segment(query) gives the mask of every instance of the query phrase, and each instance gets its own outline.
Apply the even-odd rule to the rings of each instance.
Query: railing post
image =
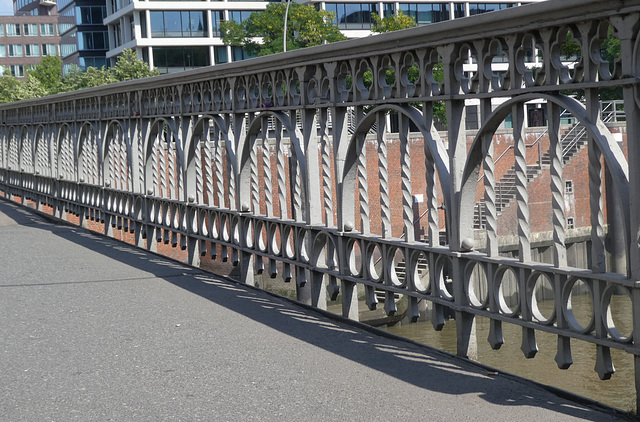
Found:
[[[305,171],[300,175],[304,178],[302,186],[306,194],[306,206],[304,210],[304,220],[307,225],[314,226],[322,226],[322,212],[321,171],[320,167],[319,140],[317,126],[317,114],[316,109],[303,109],[302,114],[302,137],[301,141],[303,146]],[[304,296],[308,295],[308,302],[321,309],[326,309],[326,290],[324,277],[314,271],[306,269],[300,269],[305,272],[306,283]],[[318,251],[314,251],[316,231],[305,228],[306,234],[301,241],[306,242],[305,246],[308,258],[317,257]],[[313,266],[318,264],[315,262],[309,262]],[[300,77],[304,72],[300,71]]]
[[[339,274],[350,274],[348,263],[346,261],[348,254],[348,239],[343,233],[353,230],[355,219],[354,206],[355,202],[353,192],[349,192],[344,182],[345,178],[345,162],[347,151],[349,135],[348,130],[348,110],[346,106],[338,105],[331,108],[333,138],[334,172],[336,183],[337,236],[338,262]],[[342,295],[342,316],[358,321],[359,319],[356,283],[340,278],[340,288]],[[338,83],[338,70],[335,62],[330,62],[323,64],[327,77],[331,81],[330,100],[336,104],[340,104],[340,87]]]
[[[450,192],[445,193],[448,197],[447,211],[445,215],[449,246],[452,251],[459,251],[464,248],[463,243],[473,243],[473,215],[461,215],[461,197],[462,177],[467,157],[467,146],[465,124],[465,100],[453,99],[445,100],[448,133],[450,181]],[[460,51],[465,48],[454,44],[449,44],[439,49],[443,60],[444,83],[447,94],[452,95],[464,92],[466,88],[461,85],[465,82],[457,79],[456,66],[459,61],[469,59],[460,55]],[[474,357],[476,353],[475,322],[474,314],[462,311],[456,310],[457,352],[459,356],[469,356]],[[454,299],[457,305],[462,306],[466,305],[466,295],[464,291],[464,260],[456,257],[451,260],[454,295]]]
[[[636,100],[637,85],[624,85],[623,90],[625,117],[627,128],[627,153],[629,177],[629,207],[630,225],[627,232],[629,237],[628,264],[628,276],[636,283],[632,289],[631,298],[633,316],[634,362],[636,397],[636,414],[640,414],[640,215],[637,211],[640,207],[640,146],[637,141],[640,137],[640,109]],[[637,27],[640,17],[638,12],[627,16],[617,16],[611,19],[621,43],[622,73],[627,76],[636,77],[640,74],[640,70],[633,59],[638,53],[637,47],[638,37]]]
[[[113,195],[108,189],[110,186],[110,181],[105,181],[105,186],[101,190],[103,199],[102,206],[102,210],[104,222],[104,233],[106,236],[113,237],[114,217],[111,212],[110,208],[113,200]]]
[[[145,222],[144,230],[146,231],[146,249],[153,252],[157,252],[158,233],[162,230],[158,228],[151,224],[151,213],[155,212],[157,216],[157,210],[155,210],[154,205],[154,201],[152,197],[153,191],[151,190],[147,190],[147,194],[143,198],[143,219]]]
[[[81,182],[84,182],[84,178],[81,177],[76,185],[77,195],[77,201],[80,205],[78,206],[79,222],[79,227],[87,228],[88,226],[87,218],[89,211],[87,204],[85,204],[83,200],[85,188],[84,184]]]

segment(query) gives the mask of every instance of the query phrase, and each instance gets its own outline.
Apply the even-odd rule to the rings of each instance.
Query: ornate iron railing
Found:
[[[0,189],[8,196],[51,208],[59,218],[70,212],[86,220],[103,221],[106,235],[119,228],[133,233],[136,245],[154,250],[161,241],[187,249],[189,263],[198,265],[202,253],[229,255],[239,267],[243,283],[253,284],[255,274],[264,271],[296,280],[299,299],[321,308],[340,290],[343,316],[358,319],[358,285],[369,307],[376,307],[375,289],[386,291],[385,310],[396,312],[395,293],[408,297],[408,313],[416,319],[420,300],[431,302],[433,327],[443,328],[445,307],[455,315],[459,355],[467,355],[475,316],[490,319],[489,344],[498,349],[502,343],[502,323],[522,326],[522,350],[528,358],[537,353],[536,330],[558,335],[557,362],[561,369],[572,364],[571,340],[587,341],[596,345],[596,370],[603,380],[613,375],[610,348],[622,349],[635,357],[636,383],[640,385],[640,212],[640,166],[638,78],[640,74],[640,1],[553,0],[546,2],[418,28],[234,63],[0,106]],[[588,212],[591,228],[590,269],[567,266],[562,150],[559,140],[560,110],[568,110],[588,132]],[[525,102],[543,99],[548,106],[553,262],[534,262],[532,257],[524,123]],[[498,217],[495,207],[494,133],[510,114],[513,129],[516,176],[518,259],[508,259],[498,255]],[[599,117],[599,89],[622,87],[629,142],[623,152]],[[427,207],[426,242],[418,242],[414,233],[413,185],[425,190]],[[625,295],[633,313],[633,327],[626,333],[611,316],[613,296]],[[481,251],[474,247],[473,210],[478,192],[484,192],[486,222]],[[482,126],[469,146],[465,134],[465,101],[479,100]],[[571,302],[579,284],[594,303],[590,319],[580,323]],[[621,42],[621,59],[610,64],[602,58],[601,47],[610,34]],[[549,316],[540,311],[535,292],[542,285],[551,290],[555,306]],[[386,114],[398,113],[398,150],[389,151]],[[444,103],[448,128],[445,141],[434,128],[434,109]],[[574,66],[563,63],[562,48],[571,38],[582,52]],[[524,61],[536,48],[541,66],[535,70]],[[409,138],[410,125],[425,140],[419,148]],[[347,117],[355,109],[355,131],[349,135]],[[399,278],[395,268],[398,260],[405,261],[406,275]],[[446,224],[448,241],[441,247],[438,236]],[[505,286],[509,283],[517,299],[509,303]],[[614,250],[607,250],[606,236],[615,235]],[[604,167],[611,180],[604,196]],[[582,92],[584,104],[571,97],[570,92]],[[445,77],[440,82],[433,71],[441,66]],[[429,272],[418,271],[418,262],[428,263]],[[376,137],[366,136],[374,125]],[[493,61],[503,66],[494,72]],[[485,176],[478,185],[480,168]],[[616,205],[605,210],[607,200]]]

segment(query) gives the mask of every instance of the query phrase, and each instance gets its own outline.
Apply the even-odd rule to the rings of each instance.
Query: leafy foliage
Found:
[[[18,95],[17,89],[20,84],[17,78],[10,75],[5,74],[0,77],[0,103],[10,102],[19,100]]]
[[[101,68],[89,67],[84,71],[77,67],[72,68],[63,77],[62,70],[63,62],[58,56],[46,56],[32,69],[28,70],[25,80],[21,81],[14,77],[9,75],[0,76],[0,103],[36,98],[65,92],[123,81],[159,75],[159,70],[150,70],[148,64],[142,60],[138,59],[134,50],[124,50],[114,67],[108,68]]]
[[[72,91],[92,87],[104,85],[117,82],[112,72],[105,68],[89,67],[84,71],[78,67],[74,67],[69,70],[63,79],[64,92]]]
[[[284,51],[283,37],[284,31],[284,17],[286,9],[286,2],[270,3],[264,11],[254,12],[242,23],[231,21],[221,22],[220,27],[223,41],[226,45],[243,46],[249,56],[263,56]],[[333,22],[335,17],[333,13],[322,10],[316,10],[314,6],[299,4],[291,1],[287,22],[287,50],[291,50],[334,42],[346,39]]]
[[[130,49],[125,49],[118,58],[115,67],[107,69],[113,76],[117,82],[129,80],[138,79],[159,75],[160,71],[156,69],[152,70],[149,69],[149,65],[143,60],[138,59],[135,51]]]
[[[27,72],[27,81],[32,78],[38,81],[43,89],[46,90],[46,94],[55,94],[61,92],[62,88],[62,81],[63,77],[62,72],[62,68],[63,64],[61,58],[57,56],[46,56],[42,58],[41,62],[32,69]]]
[[[411,28],[417,26],[416,21],[412,17],[405,15],[400,9],[397,15],[392,15],[382,18],[377,13],[371,13],[374,20],[374,25],[371,30],[373,33],[382,33]]]
[[[374,13],[373,17],[375,25],[372,29],[372,32],[379,33],[384,33],[399,30],[413,28],[417,25],[414,19],[409,16],[405,15],[400,9],[397,15],[393,15],[383,18]],[[444,101],[437,101],[433,103],[433,113],[434,119],[442,125],[446,125],[446,110]],[[420,75],[420,70],[418,66],[414,64],[407,71],[407,78],[409,82],[414,83],[418,82]],[[432,69],[434,81],[443,82],[444,78],[442,63],[437,63]],[[396,81],[395,69],[387,69],[385,72],[385,83],[390,86],[394,85]],[[369,89],[373,84],[373,75],[371,71],[366,71],[363,75],[363,85]],[[424,104],[416,102],[410,104],[421,110]],[[350,88],[352,81],[350,75],[347,81],[347,87]]]
[[[621,54],[621,42],[619,38],[615,37],[613,27],[609,26],[607,38],[603,40],[600,46],[600,54],[603,60],[608,62],[611,71],[614,71],[615,63],[619,58]],[[560,52],[565,59],[572,60],[577,60],[581,54],[581,48],[579,42],[574,39],[572,33],[568,31],[566,41],[561,47]],[[620,100],[623,96],[621,87],[613,88],[600,88],[600,100]],[[584,91],[580,90],[563,90],[561,93],[574,96],[579,99],[584,98]]]

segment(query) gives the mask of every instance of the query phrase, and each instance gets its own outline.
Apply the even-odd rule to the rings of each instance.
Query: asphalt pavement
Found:
[[[76,227],[53,222],[24,208],[0,199],[0,421],[349,421],[461,421],[472,420],[511,421],[620,420],[620,416],[601,408],[560,397],[528,381],[504,374],[490,375],[486,369],[429,348],[383,336],[359,326],[345,323],[278,297],[166,259]]]

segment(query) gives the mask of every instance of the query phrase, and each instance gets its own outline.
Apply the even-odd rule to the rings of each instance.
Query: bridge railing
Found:
[[[638,103],[640,1],[553,0],[546,2],[407,30],[250,60],[0,106],[0,189],[4,195],[83,224],[99,223],[106,234],[129,233],[134,244],[155,251],[161,243],[186,250],[188,262],[197,266],[204,254],[228,259],[239,267],[242,281],[251,285],[260,272],[296,281],[298,298],[322,309],[341,292],[343,315],[357,320],[359,294],[370,309],[377,305],[376,290],[385,292],[384,310],[397,313],[396,293],[408,297],[408,315],[418,318],[420,300],[431,303],[433,327],[442,329],[446,307],[454,313],[459,355],[467,355],[475,316],[489,318],[491,347],[502,346],[502,323],[522,326],[522,350],[529,359],[537,353],[536,331],[546,331],[558,336],[556,361],[561,369],[572,365],[571,342],[577,340],[596,344],[596,371],[603,380],[614,374],[610,348],[620,349],[634,355],[636,384],[640,386],[640,213],[634,212],[640,202],[639,108]],[[589,269],[567,265],[565,192],[560,129],[560,111],[567,110],[586,130],[589,138],[584,209],[591,231]],[[553,256],[549,263],[533,260],[529,189],[524,125],[526,102],[545,101],[551,161],[548,187]],[[495,131],[511,121],[516,179],[516,260],[499,256],[500,221],[496,209]],[[601,120],[599,90],[617,88],[623,92],[627,140],[624,152]],[[478,101],[482,124],[473,142],[466,142],[465,103]],[[611,297],[625,297],[633,316],[633,327],[621,327],[611,315],[616,305]],[[425,194],[424,238],[418,238],[414,223],[414,193]],[[594,309],[585,321],[575,316],[572,298],[579,293],[588,295]],[[485,199],[486,230],[474,232],[472,212],[479,194]],[[621,57],[613,63],[606,62],[602,47],[613,40],[620,43]],[[542,313],[536,291],[547,288],[554,300],[550,313]],[[398,142],[391,142],[386,127],[388,113],[398,114]],[[563,52],[568,44],[578,51],[576,63],[566,64]],[[448,131],[442,140],[433,123],[441,120],[444,109]],[[539,67],[533,68],[524,61],[537,50]],[[421,134],[422,143],[414,142],[409,130]],[[445,228],[447,240],[441,246],[440,235]]]

